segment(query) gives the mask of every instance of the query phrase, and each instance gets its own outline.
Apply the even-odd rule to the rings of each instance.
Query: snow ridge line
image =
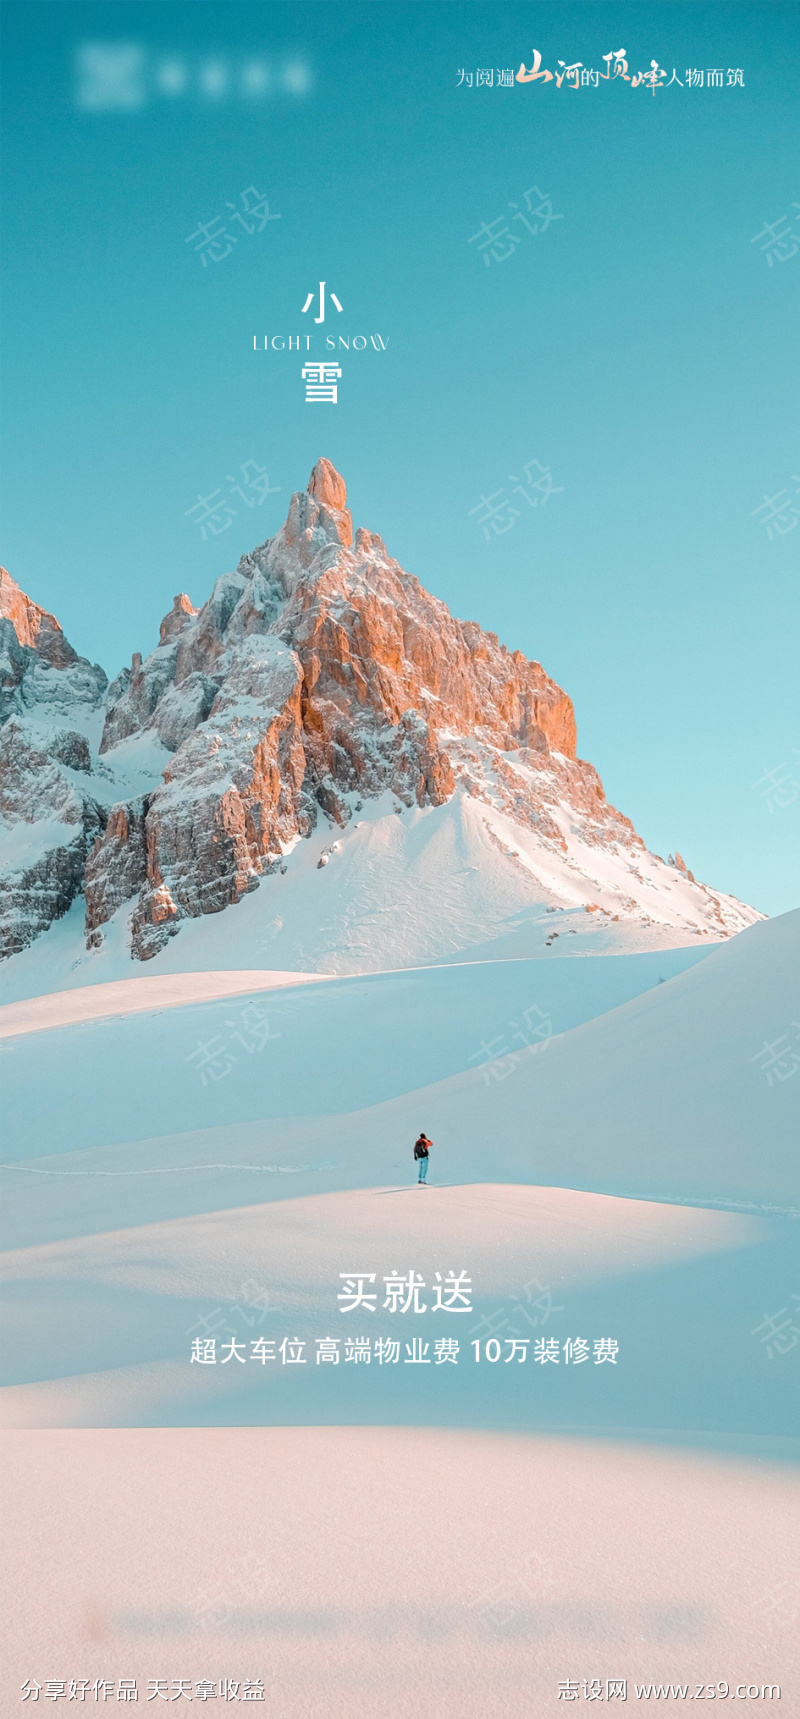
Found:
[[[716,1198],[712,1201],[696,1198],[666,1194],[658,1197],[657,1203],[693,1206],[704,1209],[740,1211],[760,1215],[780,1216],[796,1220],[800,1218],[800,1208],[773,1204],[766,1202],[738,1201]],[[633,1196],[651,1199],[654,1196]]]
[[[90,1170],[49,1170],[27,1165],[0,1163],[0,1170],[60,1177],[123,1177],[186,1173],[204,1170],[226,1170],[281,1174],[311,1174],[339,1168],[338,1163],[294,1167],[269,1165],[217,1163],[183,1166],[159,1167],[142,1170],[110,1171]],[[766,1203],[722,1200],[711,1202],[697,1198],[667,1194],[660,1196],[616,1193],[608,1196],[614,1198],[640,1200],[661,1205],[675,1205],[711,1210],[731,1210],[796,1220],[800,1219],[800,1208]],[[381,1193],[407,1191],[406,1184],[397,1187],[366,1190]],[[574,1191],[606,1194],[605,1190],[580,1188]],[[446,1184],[438,1186],[470,1186],[470,1183]]]

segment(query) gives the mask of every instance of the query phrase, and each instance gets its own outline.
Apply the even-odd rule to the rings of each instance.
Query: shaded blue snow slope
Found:
[[[463,964],[345,978],[273,992],[70,1026],[5,1041],[0,1049],[5,1118],[3,1160],[9,1161],[196,1130],[292,1116],[328,1116],[356,1111],[465,1071],[482,1083],[481,1069],[490,1061],[511,1072],[518,1066],[507,1059],[548,1034],[559,1035],[650,990],[668,991],[675,975],[713,955],[706,949],[682,949],[635,955]]]
[[[800,1210],[800,1064],[791,1060],[800,1018],[800,912],[753,927],[684,973],[510,1063],[482,1064],[351,1113],[269,1118],[268,1056],[285,1040],[268,1042],[213,1088],[173,1057],[162,1062],[174,1123],[147,1137],[142,1118],[155,1116],[147,1065],[96,1055],[93,1065],[103,1104],[88,1089],[86,1126],[80,1116],[88,1081],[79,1068],[69,1071],[73,1094],[60,1115],[60,1091],[37,1085],[41,1041],[74,1041],[85,1032],[99,1045],[116,1042],[107,1025],[7,1042],[7,1053],[25,1064],[31,1125],[20,1097],[6,1155],[20,1166],[4,1172],[3,1229],[8,1247],[343,1189],[406,1185],[414,1174],[410,1147],[421,1126],[434,1138],[431,1184],[493,1181],[581,1188],[638,1198],[787,1213]],[[365,994],[374,1007],[361,1017],[359,1045],[384,1058],[397,1054],[397,1040],[373,1000],[395,996],[388,974],[382,981],[352,980],[290,994],[285,1007]],[[489,1032],[512,1013],[508,983],[518,983],[517,1007],[534,991],[525,963],[496,969],[458,969],[458,974],[503,981],[495,999],[479,997]],[[309,1055],[304,1067],[303,1099],[308,1107],[324,1081],[338,1078],[331,1045],[324,1062]],[[425,1029],[445,1040],[451,1016],[443,1010],[425,1015]],[[462,1061],[467,1061],[479,1030],[461,1016]],[[784,1060],[766,1068],[765,1044],[786,1048]],[[411,994],[415,1032],[422,1026],[419,985]],[[532,964],[542,979],[560,976],[560,964]],[[356,1047],[340,1035],[335,1042],[357,1067]],[[257,1112],[249,1121],[240,1115],[243,1093]],[[145,1022],[141,1017],[118,1024],[126,1035]],[[393,1018],[398,1036],[408,1025],[398,1006]],[[591,963],[565,962],[569,977]],[[370,1068],[363,1067],[360,1090],[368,1090]],[[416,977],[403,973],[401,995]]]
[[[401,1140],[421,1115],[428,1133],[441,1144],[437,1162],[445,1179],[460,1165],[471,1175],[481,1161],[485,1179],[524,1180],[658,1199],[800,1212],[800,910],[750,928],[684,974],[555,1040],[543,1055],[527,1056],[509,1079],[488,1082],[477,1075],[459,1075],[370,1112],[372,1132],[384,1128]]]

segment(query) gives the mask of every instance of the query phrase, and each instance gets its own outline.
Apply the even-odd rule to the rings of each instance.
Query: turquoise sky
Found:
[[[800,446],[797,381],[800,232],[797,6],[605,5],[48,5],[5,5],[4,559],[19,583],[58,616],[75,646],[114,674],[135,649],[148,650],[178,589],[200,604],[216,576],[276,529],[318,455],[327,454],[346,476],[355,520],[381,532],[397,559],[453,608],[539,660],[575,699],[580,750],[656,852],[680,851],[697,875],[774,913],[798,905],[800,836]],[[338,404],[306,404],[298,353],[253,351],[253,336],[313,334],[318,357],[323,336],[383,334],[389,350],[342,351]],[[619,78],[575,90],[554,80],[502,86],[501,70],[575,63],[604,72],[604,55],[625,47],[630,75],[657,65],[681,80],[653,93]],[[191,235],[214,218],[238,242],[206,267]],[[343,304],[319,328],[301,307],[322,278]],[[556,493],[512,494],[532,460],[549,469]],[[524,194],[536,186],[559,218],[530,232]],[[235,490],[249,460],[269,472],[269,496]],[[217,535],[186,510],[215,492]],[[248,188],[267,194],[271,219],[258,229]],[[496,219],[497,256],[469,239]],[[505,508],[483,534],[482,495]],[[723,69],[724,86],[707,88],[708,69]]]

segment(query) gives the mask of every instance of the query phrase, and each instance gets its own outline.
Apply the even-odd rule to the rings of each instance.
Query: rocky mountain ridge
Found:
[[[0,812],[4,821],[10,903],[3,920],[3,953],[20,951],[84,889],[88,946],[98,948],[111,919],[126,909],[132,958],[151,959],[185,921],[222,911],[292,864],[299,845],[320,827],[345,833],[365,807],[376,817],[429,812],[456,799],[486,808],[485,827],[507,870],[525,871],[524,888],[551,907],[559,901],[559,878],[571,871],[565,898],[613,918],[632,916],[685,928],[687,934],[724,936],[760,916],[693,881],[685,869],[650,856],[629,820],[609,805],[594,767],[578,759],[572,702],[541,668],[472,623],[459,621],[391,558],[380,536],[352,527],[343,478],[321,458],[305,491],[293,495],[285,526],[220,579],[199,611],[181,594],[161,624],[158,647],[111,682],[72,650],[54,618],[30,602],[6,574],[0,582],[3,713]],[[139,792],[131,793],[131,763],[140,759]]]

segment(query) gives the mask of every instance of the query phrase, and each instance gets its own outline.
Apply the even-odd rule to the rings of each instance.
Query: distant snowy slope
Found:
[[[183,920],[181,931],[144,965],[130,959],[131,904],[122,905],[104,927],[101,946],[86,950],[82,901],[21,955],[13,956],[0,967],[0,994],[4,1002],[74,986],[113,982],[129,975],[254,968],[341,974],[411,968],[430,963],[492,959],[623,954],[676,947],[709,948],[723,936],[717,901],[721,901],[728,929],[742,928],[752,914],[728,897],[713,898],[677,867],[669,867],[645,849],[593,845],[563,807],[564,850],[459,788],[444,805],[393,809],[391,795],[367,803],[342,830],[322,824],[286,856],[281,867],[228,911]]]

